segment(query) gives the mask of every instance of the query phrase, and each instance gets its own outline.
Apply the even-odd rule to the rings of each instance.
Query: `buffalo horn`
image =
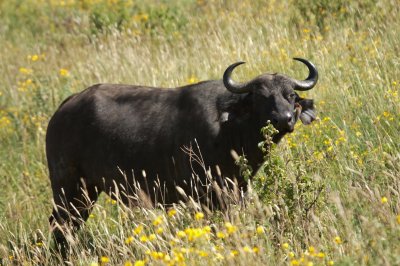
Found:
[[[302,91],[304,91],[312,89],[316,84],[318,80],[318,72],[316,68],[312,63],[305,59],[299,58],[292,58],[295,60],[299,61],[303,63],[308,67],[309,73],[308,77],[304,80],[300,81],[298,80],[294,80],[295,84],[295,90]]]
[[[230,92],[235,93],[246,93],[250,91],[250,88],[248,88],[248,83],[240,83],[238,84],[234,82],[231,78],[231,74],[234,68],[238,66],[239,65],[246,63],[244,62],[236,62],[228,67],[225,71],[223,77],[223,82],[225,86]]]

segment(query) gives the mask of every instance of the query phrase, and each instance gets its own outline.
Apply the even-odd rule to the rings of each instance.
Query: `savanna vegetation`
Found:
[[[76,235],[70,237],[71,251],[68,258],[70,265],[388,265],[400,265],[400,6],[396,0],[334,1],[323,0],[277,1],[246,0],[238,1],[209,0],[145,1],[115,0],[1,0],[0,8],[0,265],[58,265],[62,259],[54,250],[48,222],[52,207],[52,200],[45,155],[45,131],[50,117],[64,98],[94,83],[107,82],[173,87],[208,79],[220,79],[225,68],[231,63],[242,60],[248,63],[235,71],[235,80],[245,80],[265,72],[281,72],[302,80],[307,73],[304,66],[290,59],[295,56],[310,59],[319,69],[320,79],[316,88],[304,94],[316,100],[319,119],[310,126],[297,125],[296,130],[272,150],[256,179],[244,204],[233,205],[227,213],[211,213],[182,204],[166,209],[127,208],[103,194],[84,228]],[[246,175],[245,159],[241,158],[240,162]]]

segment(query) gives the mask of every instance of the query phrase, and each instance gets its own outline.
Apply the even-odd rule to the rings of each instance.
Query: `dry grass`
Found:
[[[320,81],[316,88],[306,95],[317,101],[320,121],[308,127],[298,126],[294,134],[287,137],[274,151],[275,166],[282,174],[282,179],[276,180],[278,191],[266,186],[262,194],[258,189],[264,181],[274,177],[259,175],[255,189],[260,197],[254,191],[246,207],[235,206],[227,215],[215,213],[204,216],[185,206],[175,206],[176,214],[159,209],[127,209],[103,195],[84,229],[74,238],[70,260],[72,265],[101,265],[180,264],[197,265],[205,263],[220,265],[311,264],[342,264],[400,265],[400,145],[400,69],[399,8],[395,1],[387,0],[353,3],[345,1],[268,1],[178,1],[171,3],[156,0],[143,4],[117,0],[113,1],[41,1],[25,0],[18,4],[13,1],[1,1],[0,6],[0,187],[0,265],[57,264],[61,258],[52,251],[47,219],[51,211],[51,196],[44,150],[44,136],[49,117],[65,97],[94,83],[105,82],[140,84],[171,87],[207,79],[220,79],[225,68],[233,62],[243,60],[249,63],[239,69],[236,78],[244,80],[264,72],[280,72],[302,79],[306,74],[303,66],[290,59],[295,56],[308,58],[319,67]]]

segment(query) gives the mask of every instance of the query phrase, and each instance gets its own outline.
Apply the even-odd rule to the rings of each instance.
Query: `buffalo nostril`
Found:
[[[289,113],[286,113],[285,118],[286,116],[286,120],[288,123],[292,123],[293,121],[293,117],[294,119],[293,114]]]

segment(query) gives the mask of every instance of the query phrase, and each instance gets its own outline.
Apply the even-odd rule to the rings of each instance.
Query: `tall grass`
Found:
[[[295,56],[307,58],[316,64],[320,72],[320,80],[316,88],[305,94],[316,100],[320,120],[308,127],[298,125],[295,132],[283,140],[273,152],[281,179],[260,172],[255,182],[272,182],[274,186],[263,186],[265,197],[258,198],[256,192],[250,193],[248,205],[233,207],[227,214],[211,213],[205,216],[186,206],[176,206],[173,211],[158,209],[128,209],[103,196],[82,231],[72,239],[72,252],[68,258],[73,265],[116,264],[222,264],[256,265],[275,264],[354,264],[391,265],[400,264],[400,136],[400,55],[399,5],[391,0],[351,2],[343,1],[266,1],[149,1],[145,3],[118,0],[48,1],[0,1],[0,237],[0,264],[57,264],[61,259],[51,248],[48,220],[52,205],[44,148],[45,131],[49,118],[64,98],[94,83],[107,82],[172,87],[208,79],[220,79],[225,67],[236,61],[243,60],[249,63],[237,70],[236,79],[245,80],[265,72],[281,72],[300,79],[307,76],[303,66],[290,59]]]

